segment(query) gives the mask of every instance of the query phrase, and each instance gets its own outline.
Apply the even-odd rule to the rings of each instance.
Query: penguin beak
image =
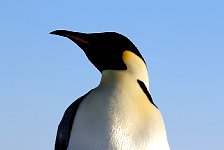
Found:
[[[88,40],[86,39],[86,35],[88,34],[78,32],[74,32],[65,30],[56,30],[54,31],[49,33],[52,34],[61,36],[66,37],[75,42],[75,43],[79,45],[82,44],[89,44]]]
[[[94,38],[96,36],[92,36],[95,34],[89,34],[77,32],[75,32],[64,30],[57,30],[49,33],[52,34],[57,35],[69,38],[71,40],[79,46],[83,51],[92,64],[100,71],[102,71],[100,64],[101,64],[100,60],[105,60],[105,59],[101,53],[103,52],[100,50],[95,50],[97,46],[96,46]]]

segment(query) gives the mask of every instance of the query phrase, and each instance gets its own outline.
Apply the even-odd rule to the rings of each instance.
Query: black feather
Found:
[[[157,108],[158,108],[153,101],[153,100],[150,93],[148,91],[144,83],[145,82],[140,81],[142,80],[137,80],[137,81],[141,88],[148,98],[151,103]]]

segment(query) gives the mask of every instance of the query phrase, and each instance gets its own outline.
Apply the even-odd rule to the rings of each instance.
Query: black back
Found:
[[[76,113],[79,107],[79,106],[83,100],[92,90],[90,91],[81,97],[79,98],[70,105],[66,110],[60,123],[58,127],[56,139],[55,144],[55,150],[67,150],[68,145],[70,137],[70,132],[71,134],[72,127]]]

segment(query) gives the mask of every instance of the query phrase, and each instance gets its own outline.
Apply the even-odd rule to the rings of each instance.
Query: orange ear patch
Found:
[[[127,60],[130,59],[130,55],[132,55],[132,52],[127,50],[126,49],[123,53],[122,58],[125,64],[129,61]]]

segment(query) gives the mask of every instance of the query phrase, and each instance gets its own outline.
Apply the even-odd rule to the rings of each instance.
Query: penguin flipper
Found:
[[[80,104],[83,100],[92,90],[89,91],[89,92],[79,98],[70,105],[66,110],[60,123],[58,127],[56,139],[55,144],[55,150],[67,150],[68,145],[71,131],[72,129],[73,122],[77,111]]]

